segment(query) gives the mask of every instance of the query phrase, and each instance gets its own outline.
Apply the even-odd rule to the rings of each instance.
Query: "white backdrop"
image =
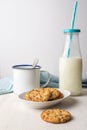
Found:
[[[63,29],[71,27],[70,26],[70,25],[72,13],[73,8],[74,0],[0,0],[0,77],[4,77],[12,75],[12,70],[11,66],[15,65],[16,64],[27,64],[32,63],[35,57],[39,57],[39,65],[41,65],[43,69],[48,71],[53,74],[58,75],[58,66],[59,58],[62,54],[63,48],[65,41],[63,31]],[[83,71],[87,71],[87,13],[87,0],[78,0],[77,14],[76,15],[75,28],[80,28],[81,30],[80,37],[80,41],[81,49],[83,60]]]

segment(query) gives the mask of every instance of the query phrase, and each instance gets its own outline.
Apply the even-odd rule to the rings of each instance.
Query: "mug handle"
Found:
[[[48,84],[51,78],[51,76],[49,72],[47,71],[41,70],[41,72],[47,72],[48,74],[48,78],[45,84],[44,84],[39,87],[46,87]]]

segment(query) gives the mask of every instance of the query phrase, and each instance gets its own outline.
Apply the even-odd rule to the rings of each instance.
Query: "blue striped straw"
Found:
[[[78,1],[76,0],[74,3],[73,11],[72,16],[71,25],[70,29],[74,29],[74,26],[76,14],[77,5]],[[70,32],[70,38],[68,51],[67,57],[70,57],[70,47],[72,40],[72,34]]]
[[[73,11],[72,16],[71,25],[71,29],[75,28],[74,27],[75,19],[77,6],[78,1],[76,0],[74,3]]]

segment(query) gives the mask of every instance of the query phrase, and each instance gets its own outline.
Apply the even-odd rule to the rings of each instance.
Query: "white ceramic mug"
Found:
[[[25,65],[15,65],[11,68],[13,68],[13,89],[14,93],[19,94],[23,92],[24,92],[34,89],[42,87],[45,87],[48,83],[50,80],[50,76],[49,71],[48,74],[48,78],[46,83],[42,86],[40,86],[40,71],[41,67],[37,65],[36,66],[35,68],[32,68],[32,65],[28,65],[24,64]],[[47,71],[45,71],[43,72],[47,72]]]

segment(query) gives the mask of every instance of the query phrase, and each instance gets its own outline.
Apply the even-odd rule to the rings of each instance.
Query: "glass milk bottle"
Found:
[[[79,40],[79,36],[80,30],[78,29],[68,29],[64,30],[64,33],[66,37],[65,47],[64,50],[63,55],[59,60],[59,88],[62,88],[70,91],[71,93],[71,95],[79,95],[81,94],[82,86],[82,59],[80,49]]]

